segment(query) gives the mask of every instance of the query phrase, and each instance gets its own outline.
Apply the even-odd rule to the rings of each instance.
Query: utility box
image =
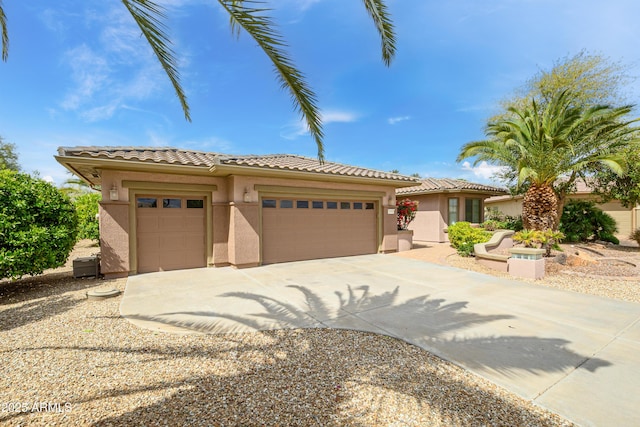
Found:
[[[100,260],[98,255],[93,255],[93,256],[77,258],[73,260],[73,278],[88,277],[99,277],[99,270]]]

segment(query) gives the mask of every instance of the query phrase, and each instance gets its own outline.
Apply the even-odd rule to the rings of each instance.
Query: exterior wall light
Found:
[[[113,201],[118,201],[119,199],[119,195],[118,190],[116,184],[113,184],[109,194],[110,194],[110,200]]]

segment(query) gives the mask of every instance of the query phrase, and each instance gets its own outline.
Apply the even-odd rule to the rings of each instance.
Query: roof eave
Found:
[[[123,170],[141,172],[151,172],[156,173],[160,172],[176,174],[201,175],[210,175],[207,166],[180,165],[176,164],[135,161],[99,158],[64,156],[53,156],[58,162],[74,174],[93,185],[101,185],[101,176],[100,172],[103,170]],[[95,171],[95,175],[88,176],[79,170],[83,168],[87,168]]]
[[[506,189],[504,192],[495,190],[496,191],[489,190],[467,189],[434,189],[432,190],[423,190],[412,192],[399,193],[402,195],[410,195],[414,196],[423,195],[445,193],[473,193],[485,195],[490,196],[494,196],[503,195],[507,194]]]
[[[415,186],[418,181],[403,181],[386,178],[350,175],[342,175],[318,172],[294,170],[288,169],[277,169],[249,166],[219,164],[213,166],[208,170],[215,176],[224,176],[235,175],[254,176],[278,178],[295,178],[307,180],[366,184],[370,185],[374,184],[401,188]]]

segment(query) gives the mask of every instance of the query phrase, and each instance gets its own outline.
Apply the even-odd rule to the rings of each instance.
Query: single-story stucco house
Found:
[[[477,224],[484,222],[484,200],[492,196],[507,194],[505,189],[483,184],[475,183],[457,179],[447,179],[425,178],[417,185],[409,187],[397,188],[396,193],[397,200],[408,198],[419,202],[418,209],[414,220],[409,225],[409,229],[413,231],[413,239],[417,241],[440,242],[448,242],[446,230],[449,225],[459,221],[466,221]]]
[[[598,203],[598,196],[592,193],[592,189],[581,179],[576,182],[576,192],[567,196],[567,200],[587,200],[595,202],[596,206],[614,218],[617,224],[618,231],[615,236],[626,240],[634,229],[640,227],[640,206],[636,206],[632,208],[625,208],[619,201],[614,200],[604,203]],[[523,195],[512,196],[510,195],[502,195],[489,198],[485,202],[485,207],[488,209],[494,208],[507,215],[512,216],[520,216],[522,213],[522,207]]]
[[[171,148],[121,147],[61,147],[55,157],[59,163],[102,193],[99,211],[101,257],[101,271],[107,278],[147,272],[210,266],[248,267],[271,263],[397,251],[397,232],[395,202],[395,189],[416,185],[417,181],[407,176],[318,160],[294,155],[256,155],[236,156]]]

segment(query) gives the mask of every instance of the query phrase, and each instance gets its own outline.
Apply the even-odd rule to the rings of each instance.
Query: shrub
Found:
[[[479,228],[473,228],[469,222],[462,221],[449,226],[448,229],[448,234],[451,245],[456,249],[461,256],[469,256],[473,254],[473,246],[478,243],[483,243],[488,241],[492,235],[491,233]]]
[[[16,279],[24,275],[34,275],[42,273],[45,269],[58,267],[64,264],[76,241],[77,221],[75,210],[70,200],[51,184],[27,174],[4,170],[0,172],[0,277]]]
[[[560,231],[546,230],[544,231],[524,229],[514,234],[513,240],[517,242],[523,243],[525,247],[542,248],[546,250],[545,256],[551,256],[551,248],[559,250],[560,248],[558,244],[565,238],[564,234]]]
[[[523,230],[523,226],[522,217],[520,216],[515,217],[507,216],[506,216],[505,220],[501,224],[500,228],[503,229],[512,230],[517,232]]]
[[[99,226],[97,217],[99,204],[101,197],[100,193],[85,193],[80,195],[75,199],[74,203],[78,221],[78,239],[86,239],[99,240]]]
[[[629,237],[630,239],[636,241],[640,246],[640,228],[639,228],[635,230],[634,230]]]
[[[588,201],[571,201],[565,205],[561,219],[560,229],[565,235],[568,242],[578,242],[590,240],[602,240],[618,244],[619,240],[613,235],[617,230],[616,222],[612,217],[595,206],[595,203]]]
[[[494,231],[501,228],[501,222],[500,222],[496,220],[486,220],[485,222],[481,224],[482,228],[486,230],[487,231]]]
[[[406,230],[415,217],[418,207],[418,201],[413,201],[407,198],[396,201],[397,215],[397,230]]]
[[[490,207],[485,216],[486,220],[483,224],[483,227],[488,230],[491,231],[498,229],[520,231],[523,229],[522,220],[521,216],[510,216],[505,214],[495,207]],[[489,222],[489,227],[484,226]]]

